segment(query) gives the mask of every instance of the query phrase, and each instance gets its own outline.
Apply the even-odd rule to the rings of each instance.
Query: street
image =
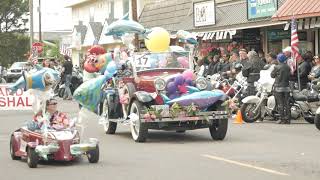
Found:
[[[101,127],[95,119],[86,130],[87,136],[98,138],[100,142],[100,161],[96,164],[89,164],[86,157],[78,161],[69,163],[61,162],[40,162],[37,169],[30,169],[25,160],[12,161],[9,152],[9,140],[10,134],[32,116],[31,111],[0,111],[0,153],[0,174],[4,177],[0,179],[12,180],[19,179],[74,179],[83,180],[90,179],[94,180],[107,179],[131,179],[147,180],[180,179],[186,180],[205,179],[256,179],[263,180],[286,179],[308,180],[320,178],[320,163],[319,158],[320,140],[320,132],[312,125],[302,121],[294,122],[290,125],[279,125],[272,122],[267,122],[237,125],[230,123],[227,137],[222,141],[212,141],[208,129],[197,130],[179,134],[175,132],[150,131],[147,143],[136,143],[132,140],[129,127],[120,125],[115,135],[106,135]],[[59,100],[59,109],[67,112],[73,117],[77,115],[78,107],[74,101],[65,101]]]

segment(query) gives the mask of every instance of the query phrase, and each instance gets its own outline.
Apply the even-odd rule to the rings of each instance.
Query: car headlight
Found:
[[[207,81],[204,77],[200,77],[196,79],[196,87],[200,90],[208,89],[207,88],[208,86]]]
[[[165,80],[161,78],[158,78],[154,81],[155,87],[158,91],[162,91],[165,90],[166,84]]]

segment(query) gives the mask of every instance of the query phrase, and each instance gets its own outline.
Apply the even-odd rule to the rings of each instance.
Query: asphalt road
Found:
[[[162,180],[166,179],[185,180],[210,180],[215,179],[232,180],[236,179],[269,180],[279,179],[290,180],[294,179],[299,180],[320,180],[320,132],[312,125],[301,122],[289,125],[280,125],[269,122],[237,125],[230,123],[226,140],[219,142],[211,140],[208,129],[188,131],[182,135],[174,132],[150,131],[148,142],[144,143],[135,143],[131,138],[129,127],[120,126],[115,135],[106,135],[94,118],[86,130],[86,137],[97,137],[100,141],[100,160],[98,164],[89,164],[85,157],[81,160],[69,163],[61,162],[41,162],[37,169],[30,169],[24,160],[12,161],[9,154],[9,138],[11,133],[22,125],[24,121],[31,118],[32,112],[14,111],[0,111],[0,171],[1,179],[6,180],[24,179],[28,180],[53,179],[102,180],[106,179],[117,180]],[[75,116],[77,112],[77,104],[71,101],[61,101],[60,109]]]

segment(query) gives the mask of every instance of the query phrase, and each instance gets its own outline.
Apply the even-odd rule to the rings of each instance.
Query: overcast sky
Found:
[[[66,2],[71,0],[41,0],[42,28],[43,32],[47,31],[51,31],[72,30],[72,17],[71,8],[65,8],[65,7],[67,3]],[[38,8],[39,0],[33,0],[34,4],[33,3],[34,9],[34,31],[37,32],[39,31],[39,21]]]

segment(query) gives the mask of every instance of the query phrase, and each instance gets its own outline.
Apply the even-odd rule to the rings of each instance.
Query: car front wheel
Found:
[[[131,132],[133,139],[137,142],[145,142],[147,138],[148,132],[148,128],[146,123],[142,123],[141,120],[141,116],[142,110],[146,109],[145,108],[139,101],[136,100],[131,104],[130,109],[130,115],[136,117],[136,118],[131,119],[130,128],[131,128]]]

